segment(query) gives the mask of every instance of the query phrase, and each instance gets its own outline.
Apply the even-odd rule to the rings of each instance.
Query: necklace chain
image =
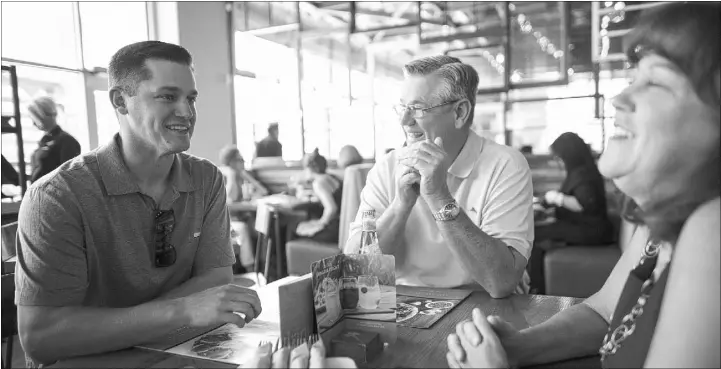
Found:
[[[650,295],[651,290],[654,286],[653,273],[643,283],[641,289],[641,293],[631,311],[623,317],[621,324],[612,331],[610,325],[607,333],[604,338],[603,344],[599,351],[602,361],[609,356],[614,355],[621,346],[621,343],[634,333],[637,319],[643,314],[643,309]],[[640,259],[636,266],[636,268],[644,264],[651,259],[655,259],[658,255],[661,247],[661,243],[649,240],[644,248]],[[613,322],[613,316],[610,321]]]

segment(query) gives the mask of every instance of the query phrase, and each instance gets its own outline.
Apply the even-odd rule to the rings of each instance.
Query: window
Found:
[[[145,2],[2,2],[2,54],[3,64],[16,65],[17,69],[25,161],[29,172],[31,156],[44,133],[35,128],[27,112],[27,106],[34,98],[45,95],[53,97],[59,106],[58,124],[77,139],[84,153],[99,145],[106,143],[117,129],[117,123],[107,98],[107,76],[103,73],[90,72],[96,68],[106,68],[112,54],[121,47],[127,44],[148,39],[148,26]],[[16,136],[7,134],[2,136],[2,153],[13,165],[18,163]],[[5,116],[13,113],[9,76],[4,73],[2,81],[2,112]]]
[[[22,65],[16,64],[17,68],[23,142],[25,160],[29,169],[30,157],[37,147],[37,143],[44,134],[33,125],[32,120],[28,112],[28,105],[36,98],[42,96],[51,96],[58,105],[58,124],[67,132],[74,136],[80,144],[83,152],[90,150],[89,144],[83,78],[81,73]],[[15,135],[5,133],[2,137],[2,153],[11,164],[18,164],[17,142]],[[12,99],[9,74],[3,72],[2,81],[2,115],[13,115]]]
[[[2,57],[68,68],[78,69],[81,67],[79,57],[79,46],[77,42],[75,20],[75,3],[67,2],[2,2]]]
[[[85,68],[92,70],[98,67],[106,69],[112,55],[120,48],[131,43],[148,40],[148,33],[146,7],[146,2],[79,2],[79,10],[82,29],[83,53]]]
[[[302,156],[302,144],[298,90],[297,58],[295,50],[287,46],[246,33],[238,31],[235,34],[235,64],[237,73],[234,79],[237,146],[248,163],[254,156],[256,143],[267,136],[267,128],[270,123],[279,123],[279,140],[283,145],[283,159],[288,160],[300,160]],[[254,50],[250,54],[247,50]],[[270,64],[268,60],[275,61]]]

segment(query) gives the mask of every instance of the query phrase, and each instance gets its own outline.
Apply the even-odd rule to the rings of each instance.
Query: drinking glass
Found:
[[[367,275],[358,276],[359,302],[359,306],[364,309],[377,309],[380,303],[381,295],[379,282],[377,276]]]
[[[343,309],[354,309],[357,307],[359,299],[359,290],[356,277],[343,277],[341,281],[341,302]]]

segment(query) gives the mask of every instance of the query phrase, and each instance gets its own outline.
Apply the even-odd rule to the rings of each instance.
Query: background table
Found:
[[[505,299],[493,299],[485,292],[475,291],[465,300],[440,320],[430,329],[416,329],[398,326],[398,341],[369,366],[373,368],[446,368],[445,355],[447,351],[446,338],[448,334],[455,331],[455,325],[462,320],[470,318],[472,309],[477,306],[486,314],[499,315],[520,329],[536,325],[545,321],[558,312],[583,301],[576,298],[534,295],[515,295]],[[198,368],[234,368],[234,365],[174,355],[162,352],[133,348],[116,352],[70,359],[57,363],[51,367],[96,368],[180,368],[190,366]],[[598,356],[584,358],[564,361],[538,367],[584,368],[601,368]]]

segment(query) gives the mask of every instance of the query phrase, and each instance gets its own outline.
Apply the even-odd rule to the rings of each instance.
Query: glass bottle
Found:
[[[365,210],[362,214],[362,230],[359,254],[381,254],[376,227],[375,210]]]

